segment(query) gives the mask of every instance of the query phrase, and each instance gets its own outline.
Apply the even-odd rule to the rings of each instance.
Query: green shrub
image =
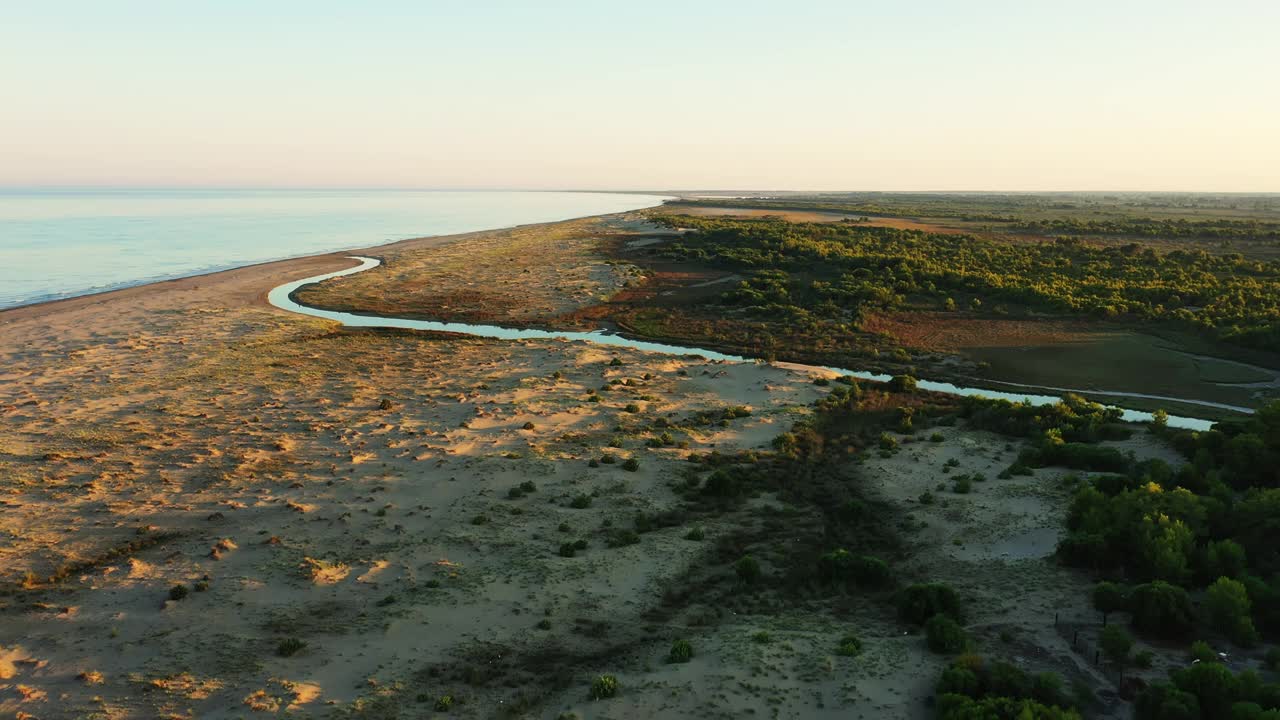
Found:
[[[434,706],[434,710],[438,712],[446,712],[450,711],[453,705],[454,701],[451,695],[443,695],[436,700]]]
[[[853,635],[846,635],[840,639],[836,649],[836,654],[841,656],[852,657],[861,654],[862,650],[862,643],[860,639]]]
[[[967,645],[968,641],[967,635],[963,628],[950,617],[944,614],[935,614],[925,624],[925,630],[928,647],[935,653],[954,654],[963,651]]]
[[[570,501],[569,507],[576,509],[584,509],[590,507],[592,500],[590,496],[585,494],[579,494]]]
[[[957,593],[947,585],[938,583],[912,585],[900,591],[896,599],[899,619],[922,626],[929,618],[939,614],[947,615],[958,622],[963,620],[959,597]]]
[[[639,461],[635,458],[628,458],[622,465],[623,470],[631,472],[637,472],[640,466]]]
[[[290,657],[296,654],[306,647],[307,643],[296,638],[287,638],[279,641],[276,650],[276,654],[281,657]]]
[[[589,698],[593,700],[599,700],[615,697],[619,688],[619,683],[616,677],[612,675],[600,675],[593,681],[589,691]]]
[[[886,585],[890,581],[891,575],[888,565],[881,559],[871,556],[860,556],[853,562],[852,571],[855,582],[866,587],[880,587]]]
[[[741,581],[747,584],[753,584],[759,581],[762,575],[762,570],[757,560],[750,555],[746,555],[735,562],[734,566],[735,572]]]
[[[677,639],[669,652],[667,659],[668,663],[686,663],[690,661],[693,656],[693,649],[691,645],[687,640],[681,639]]]
[[[1190,647],[1190,656],[1193,661],[1204,662],[1214,662],[1218,660],[1217,654],[1207,642],[1201,641],[1194,641]]]
[[[558,551],[559,555],[566,558],[571,558],[575,557],[577,549],[574,542],[565,542],[560,545]]]
[[[1104,628],[1100,634],[1099,645],[1105,656],[1114,663],[1121,666],[1127,663],[1133,644],[1133,638],[1121,626],[1111,625]]]
[[[641,409],[639,405],[634,403],[629,403],[624,408],[625,412],[630,413],[639,413]]]
[[[969,477],[965,476],[961,476],[956,478],[953,482],[952,491],[958,494],[968,494],[972,488],[972,483]]]
[[[486,525],[489,521],[489,517],[483,514],[475,515],[471,520],[471,524],[479,526],[480,525]]]
[[[168,594],[168,595],[171,600],[178,601],[185,599],[189,594],[189,589],[183,584],[179,583],[172,586]]]
[[[702,541],[705,537],[705,532],[701,527],[690,529],[685,535],[684,538],[691,541]]]
[[[918,384],[917,379],[909,375],[899,375],[892,378],[888,384],[889,389],[894,392],[912,392],[916,390]]]

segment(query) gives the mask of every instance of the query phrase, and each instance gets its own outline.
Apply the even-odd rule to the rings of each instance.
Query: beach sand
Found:
[[[343,253],[280,262],[0,312],[0,712],[26,718],[363,717],[562,717],[928,717],[927,697],[943,660],[870,600],[839,618],[804,604],[746,617],[695,599],[673,608],[663,603],[673,587],[716,565],[722,541],[777,514],[774,497],[759,497],[737,510],[626,536],[638,513],[678,512],[687,453],[766,448],[825,392],[811,374],[764,364],[725,365],[559,341],[506,342],[419,333],[350,330],[269,307],[264,294],[277,284],[353,265]],[[1016,629],[1019,650],[1054,668],[1091,676],[1045,619],[1069,596],[1079,617],[1082,578],[1045,562],[1067,498],[1056,473],[984,484],[975,495],[925,509],[913,504],[952,457],[992,475],[1006,442],[958,428],[941,444],[913,444],[860,470],[871,490],[929,529],[915,528],[904,576],[954,581],[976,600],[972,628],[982,637]],[[410,241],[362,251],[385,259],[385,268],[344,279],[343,298],[413,314],[445,305],[450,318],[535,323],[591,304],[638,280],[635,268],[606,263],[603,245],[645,229],[640,215]],[[379,298],[380,272],[420,275],[422,292],[414,297]],[[620,678],[619,697],[592,703],[586,689],[601,672]],[[751,416],[705,427],[686,420],[730,406],[747,406]],[[858,658],[836,657],[835,640],[846,631],[862,635],[867,650]],[[674,639],[690,639],[696,656],[686,665],[663,662]],[[647,447],[660,418],[682,446]],[[977,565],[1010,584],[978,583]],[[579,539],[587,545],[566,558],[560,548]],[[609,453],[619,462],[589,465]],[[684,538],[696,526],[705,540]]]

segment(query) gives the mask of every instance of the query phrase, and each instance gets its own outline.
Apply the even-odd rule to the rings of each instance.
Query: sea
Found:
[[[232,268],[267,261],[372,246],[402,239],[451,234],[633,210],[660,204],[664,198],[655,195],[576,192],[368,190],[0,189],[0,309]]]

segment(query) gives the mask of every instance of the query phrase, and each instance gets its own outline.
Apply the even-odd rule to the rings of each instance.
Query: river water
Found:
[[[559,339],[590,342],[601,345],[632,348],[648,352],[682,356],[701,356],[707,359],[734,363],[751,362],[755,359],[699,348],[644,341],[605,331],[580,332],[506,328],[501,326],[408,319],[325,310],[299,304],[289,296],[302,286],[371,269],[381,264],[376,258],[352,257],[361,263],[354,267],[286,283],[271,290],[268,296],[269,302],[279,308],[304,315],[335,321],[347,326],[362,327],[409,329],[462,334],[478,337],[507,340],[530,340]],[[1055,395],[1000,391],[921,379],[918,384],[921,389],[965,396],[979,396],[1029,403],[1036,406],[1056,404],[1061,398]],[[1213,422],[1199,418],[1171,415],[1167,418],[1170,426],[1196,430],[1208,430]],[[819,369],[870,380],[887,381],[891,376],[856,370],[823,366]],[[1123,419],[1130,422],[1146,422],[1152,419],[1151,413],[1121,408]],[[1161,399],[1219,407],[1229,407],[1200,401],[1155,397]],[[788,363],[784,365],[798,368],[815,367]],[[1066,388],[1057,388],[1062,392],[1082,392]]]

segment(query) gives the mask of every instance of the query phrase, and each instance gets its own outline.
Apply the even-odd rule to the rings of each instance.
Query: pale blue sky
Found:
[[[1280,191],[1280,2],[1269,0],[853,2],[631,2],[241,1],[41,0],[0,6],[0,185],[395,186],[420,187],[850,189],[1139,189]]]

